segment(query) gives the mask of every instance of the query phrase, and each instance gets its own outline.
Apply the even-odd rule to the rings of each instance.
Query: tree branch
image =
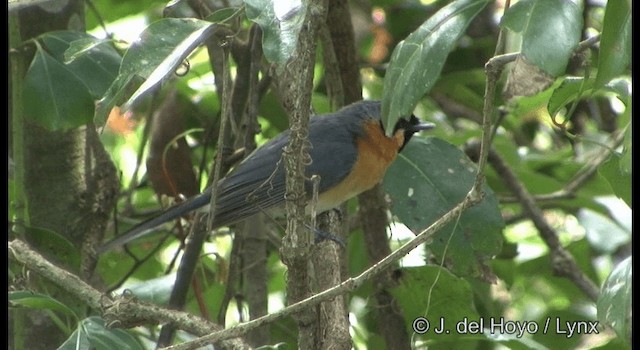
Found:
[[[91,308],[97,310],[101,310],[108,326],[131,327],[144,323],[151,323],[155,324],[166,323],[174,324],[179,328],[196,335],[203,335],[220,330],[222,327],[196,316],[184,312],[169,310],[150,304],[139,301],[130,296],[126,296],[114,298],[103,294],[75,275],[54,265],[20,239],[15,239],[8,244],[9,256],[31,270],[42,276],[78,299]],[[225,343],[228,347],[238,349],[250,349],[250,347],[238,339]]]
[[[620,132],[615,135],[610,143],[604,147],[588,161],[584,168],[577,172],[573,179],[565,185],[563,189],[551,193],[538,195],[532,195],[533,199],[538,202],[573,198],[578,190],[589,181],[603,163],[609,159],[609,157],[613,150],[620,146],[624,139],[624,132]],[[521,200],[516,197],[507,197],[505,196],[500,198],[500,203],[509,203],[518,202]]]
[[[283,149],[283,156],[286,178],[285,206],[287,221],[286,233],[280,250],[283,263],[287,266],[287,289],[288,303],[300,301],[312,295],[312,277],[310,269],[310,250],[313,243],[312,233],[305,227],[305,208],[307,204],[307,197],[305,193],[305,166],[310,163],[308,133],[309,115],[311,103],[311,94],[313,87],[313,77],[318,33],[327,13],[327,0],[313,0],[308,2],[305,15],[298,38],[296,48],[285,65],[279,68],[278,85],[283,106],[289,115],[290,125],[289,142]],[[299,331],[298,348],[313,349],[319,344],[318,319],[316,310],[307,309],[302,312],[294,315]]]
[[[317,305],[322,302],[356,289],[366,282],[389,268],[418,246],[432,239],[436,232],[455,219],[465,210],[478,203],[468,196],[460,203],[434,223],[411,240],[356,277],[348,279],[336,286],[311,296],[306,299],[292,304],[278,311],[251,321],[196,339],[192,341],[166,348],[165,350],[191,350],[221,340],[240,336],[255,328],[278,320]]]
[[[534,224],[542,238],[550,250],[551,259],[554,272],[558,275],[569,279],[575,283],[587,296],[595,302],[599,294],[599,289],[581,270],[573,257],[561,244],[557,234],[545,219],[541,209],[536,204],[534,199],[517,177],[498,153],[491,149],[489,153],[488,161],[519,200],[522,206],[524,211]],[[468,152],[477,153],[478,143],[470,143],[466,148]]]

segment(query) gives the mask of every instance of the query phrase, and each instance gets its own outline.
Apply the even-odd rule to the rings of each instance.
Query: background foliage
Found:
[[[500,29],[505,40],[505,52],[523,53],[500,80],[492,147],[534,198],[562,247],[573,256],[580,271],[601,289],[595,301],[570,279],[556,275],[554,248],[544,239],[499,169],[487,168],[486,199],[402,261],[392,294],[403,315],[412,345],[417,348],[584,348],[617,349],[630,347],[631,311],[631,156],[630,1],[578,2],[555,0],[520,0],[505,11],[503,1],[396,1],[350,2],[365,99],[383,99],[385,126],[412,111],[421,119],[435,122],[438,128],[410,144],[389,171],[384,181],[395,223],[388,229],[390,247],[397,248],[460,201],[471,186],[476,169],[466,155],[470,140],[480,138],[485,86],[484,65],[494,54]],[[205,44],[221,26],[244,40],[253,22],[262,26],[263,76],[284,68],[300,29],[300,11],[284,17],[265,0],[211,5],[219,11],[201,17],[185,2],[95,0],[85,13],[88,34],[70,31],[45,33],[27,44],[35,46],[35,54],[24,81],[24,113],[44,129],[67,130],[93,122],[100,131],[100,139],[120,171],[121,193],[109,233],[125,230],[159,207],[157,193],[168,194],[153,179],[163,172],[145,158],[171,162],[179,192],[190,197],[204,188],[211,174],[220,119],[220,97]],[[180,244],[178,239],[166,239],[155,251],[160,232],[100,258],[96,272],[105,290],[120,292],[127,288],[140,299],[166,305],[173,283]],[[45,310],[69,339],[59,347],[63,348],[151,348],[158,329],[144,326],[126,331],[104,328],[104,321],[94,313],[81,314],[45,292],[29,293],[13,282],[16,288],[9,292],[10,306]],[[216,319],[224,299],[233,236],[224,232],[208,240],[196,273],[197,287],[191,291],[186,311]],[[369,301],[375,288],[370,282],[347,296],[354,348],[393,348],[382,339]],[[453,331],[458,321],[501,320],[539,326],[536,332],[493,334],[487,332],[415,333],[411,326],[423,316],[434,326],[443,319]],[[260,101],[258,145],[285,129],[288,121],[275,90],[266,85]],[[270,312],[285,306],[285,268],[275,247],[270,245],[267,265]],[[357,275],[369,266],[359,225],[354,225],[347,244],[349,276]],[[325,84],[326,78],[321,46],[316,63],[312,103],[315,113],[329,112],[332,108]],[[270,345],[285,343],[294,348],[298,337],[291,319],[283,319],[270,327]],[[241,296],[234,297],[226,313],[227,326],[247,319],[248,312]],[[598,333],[567,334],[570,323],[599,321]],[[151,116],[172,133],[154,148],[154,140],[163,131],[154,131],[149,122]],[[77,267],[81,258],[72,253],[66,262]],[[53,232],[30,232],[51,241]],[[14,266],[9,275],[15,280],[22,273]],[[349,202],[349,212],[357,213],[358,203]],[[68,252],[68,242],[52,242]],[[599,40],[578,44],[598,34]],[[168,156],[171,148],[177,149],[175,159]],[[179,341],[190,337],[179,333]]]

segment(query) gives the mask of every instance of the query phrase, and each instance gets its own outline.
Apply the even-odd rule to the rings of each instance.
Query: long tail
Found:
[[[98,253],[101,254],[114,248],[125,244],[133,240],[144,236],[158,226],[165,223],[183,216],[197,209],[205,206],[210,203],[211,195],[211,191],[206,191],[170,208],[161,213],[157,216],[149,219],[135,226],[131,229],[123,234],[106,243],[98,249]]]

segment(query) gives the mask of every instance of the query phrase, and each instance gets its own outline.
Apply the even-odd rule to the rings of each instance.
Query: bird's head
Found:
[[[414,115],[411,115],[408,119],[402,118],[399,119],[394,128],[393,135],[392,137],[397,140],[397,141],[400,146],[398,152],[402,151],[413,135],[418,132],[428,130],[435,128],[435,124],[431,123],[423,122]]]

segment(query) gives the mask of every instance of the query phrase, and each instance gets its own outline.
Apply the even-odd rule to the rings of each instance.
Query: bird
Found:
[[[318,213],[332,209],[380,183],[386,171],[415,133],[435,128],[434,123],[424,123],[413,114],[406,118],[399,118],[390,137],[386,136],[381,119],[381,102],[374,100],[361,100],[332,113],[310,117],[308,134],[310,162],[306,167],[305,174],[306,180],[317,174],[320,178],[316,208]],[[216,205],[213,228],[228,226],[241,221],[259,212],[283,207],[285,200],[285,172],[282,157],[283,149],[289,142],[290,130],[285,130],[250,154],[218,182]],[[210,204],[212,192],[211,187],[201,193],[169,208],[158,215],[146,220],[101,246],[97,252],[103,253],[141,237],[154,230],[157,226],[181,217]],[[306,192],[311,195],[312,187],[311,181],[306,181]]]

